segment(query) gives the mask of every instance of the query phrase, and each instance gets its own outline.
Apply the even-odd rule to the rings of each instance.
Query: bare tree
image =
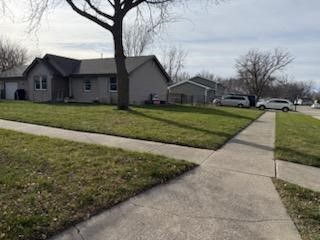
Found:
[[[284,70],[285,67],[293,61],[293,59],[289,53],[279,49],[276,49],[272,52],[264,52],[254,49],[249,51],[246,55],[242,56],[239,60],[237,60],[236,66],[240,78],[243,82],[245,87],[249,94],[256,95],[258,99],[261,98],[266,87],[270,85],[275,79],[274,74],[280,71]]]
[[[155,39],[160,33],[165,24],[166,24],[174,20],[169,16],[160,15],[156,19],[152,19],[146,20],[142,18],[137,18],[133,23],[124,25],[123,36],[124,47],[124,51],[126,56],[140,56],[153,44]]]
[[[0,16],[2,13],[2,16],[5,12],[7,8],[7,4],[5,0],[0,0]]]
[[[27,50],[23,47],[4,39],[0,39],[0,73],[4,72],[5,71],[10,70],[17,66],[20,66],[26,63],[27,59],[28,59],[27,54]]]
[[[243,81],[241,79],[237,78],[227,78],[223,79],[219,79],[221,80],[219,81],[224,87],[227,93],[239,94],[243,94],[247,93],[246,89],[244,87]]]
[[[178,75],[175,82],[179,82],[187,80],[189,80],[191,77],[190,73],[189,73],[185,71],[181,71]]]
[[[126,62],[126,57],[124,52],[123,37],[123,27],[124,19],[131,10],[145,8],[151,17],[156,10],[160,12],[159,16],[167,16],[168,7],[174,3],[179,3],[181,4],[187,1],[175,0],[76,0],[29,0],[31,8],[30,25],[34,27],[38,26],[45,12],[52,7],[56,6],[58,2],[66,2],[75,12],[100,26],[111,33],[113,37],[118,81],[118,108],[125,110],[129,108],[129,77],[125,62]],[[215,3],[217,3],[221,0],[210,0]]]
[[[172,48],[165,49],[163,52],[163,56],[161,61],[166,71],[172,80],[174,82],[178,82],[180,77],[181,77],[182,71],[184,67],[185,61],[187,54],[183,49],[175,47],[170,47]]]
[[[303,81],[305,82],[300,81],[296,81],[291,79],[290,80],[288,76],[283,76],[280,78],[278,78],[272,86],[267,87],[266,91],[265,92],[265,96],[270,97],[279,97],[289,99],[293,101],[294,101],[300,98],[306,98],[311,96],[311,92],[313,84],[311,81]]]
[[[217,78],[215,74],[209,71],[205,70],[202,71],[196,75],[196,76],[204,78],[210,80],[216,80]]]

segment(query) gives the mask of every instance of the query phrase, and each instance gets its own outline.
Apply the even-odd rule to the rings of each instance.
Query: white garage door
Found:
[[[18,88],[18,83],[16,82],[7,82],[9,83],[5,83],[5,89],[6,99],[13,100],[15,99],[15,93]]]

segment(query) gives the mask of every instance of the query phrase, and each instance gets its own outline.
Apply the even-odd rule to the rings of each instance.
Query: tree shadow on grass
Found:
[[[229,112],[230,111],[225,111],[221,109],[213,108],[215,109],[210,108],[200,107],[171,105],[166,105],[168,106],[156,106],[158,107],[151,106],[141,107],[139,106],[134,108],[140,109],[157,110],[159,110],[168,112],[183,113],[192,113],[207,114],[213,116],[213,115],[226,117],[233,118],[250,120],[254,120],[256,118],[237,114]]]
[[[318,155],[309,154],[304,152],[297,151],[290,148],[282,147],[277,147],[276,149],[277,155],[281,155],[280,154],[286,158],[285,156],[292,156],[285,159],[278,159],[280,160],[284,160],[301,164],[306,165],[312,166],[320,168],[320,156]]]
[[[214,131],[197,127],[184,124],[174,121],[168,119],[164,119],[159,117],[151,116],[141,112],[133,110],[131,110],[131,113],[135,115],[157,121],[180,128],[184,128],[184,129],[196,131],[201,132],[206,134],[210,134],[226,138],[228,139],[232,137],[233,135],[225,133],[226,132]]]

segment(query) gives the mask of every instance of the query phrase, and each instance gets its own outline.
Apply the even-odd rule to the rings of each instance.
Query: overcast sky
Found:
[[[252,48],[258,48],[262,50],[271,50],[275,48],[280,48],[289,51],[296,59],[286,71],[290,77],[300,81],[307,81],[312,80],[320,90],[320,0],[231,0],[218,6],[207,7],[196,0],[192,0],[188,8],[174,8],[175,15],[180,18],[179,22],[171,24],[163,35],[161,44],[178,46],[188,52],[185,70],[194,74],[206,69],[222,77],[229,77],[237,75],[234,68],[236,59]],[[101,28],[77,15],[65,5],[58,8],[52,13],[43,22],[37,38],[26,34],[24,30],[26,25],[20,21],[18,16],[10,19],[0,19],[0,26],[1,35],[24,44],[32,54],[41,55],[50,53],[77,58],[98,58],[103,52],[105,57],[113,56],[113,47],[111,35]],[[17,15],[23,15],[23,6],[16,6],[12,11]],[[158,48],[152,48],[148,53],[159,53]]]

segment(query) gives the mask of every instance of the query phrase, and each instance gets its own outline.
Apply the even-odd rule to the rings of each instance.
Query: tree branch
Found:
[[[102,21],[96,17],[90,14],[83,10],[82,10],[75,5],[72,0],[66,0],[66,1],[71,7],[75,12],[84,17],[96,23],[104,28],[110,30],[108,31],[112,31],[113,30],[111,25],[103,21]]]

